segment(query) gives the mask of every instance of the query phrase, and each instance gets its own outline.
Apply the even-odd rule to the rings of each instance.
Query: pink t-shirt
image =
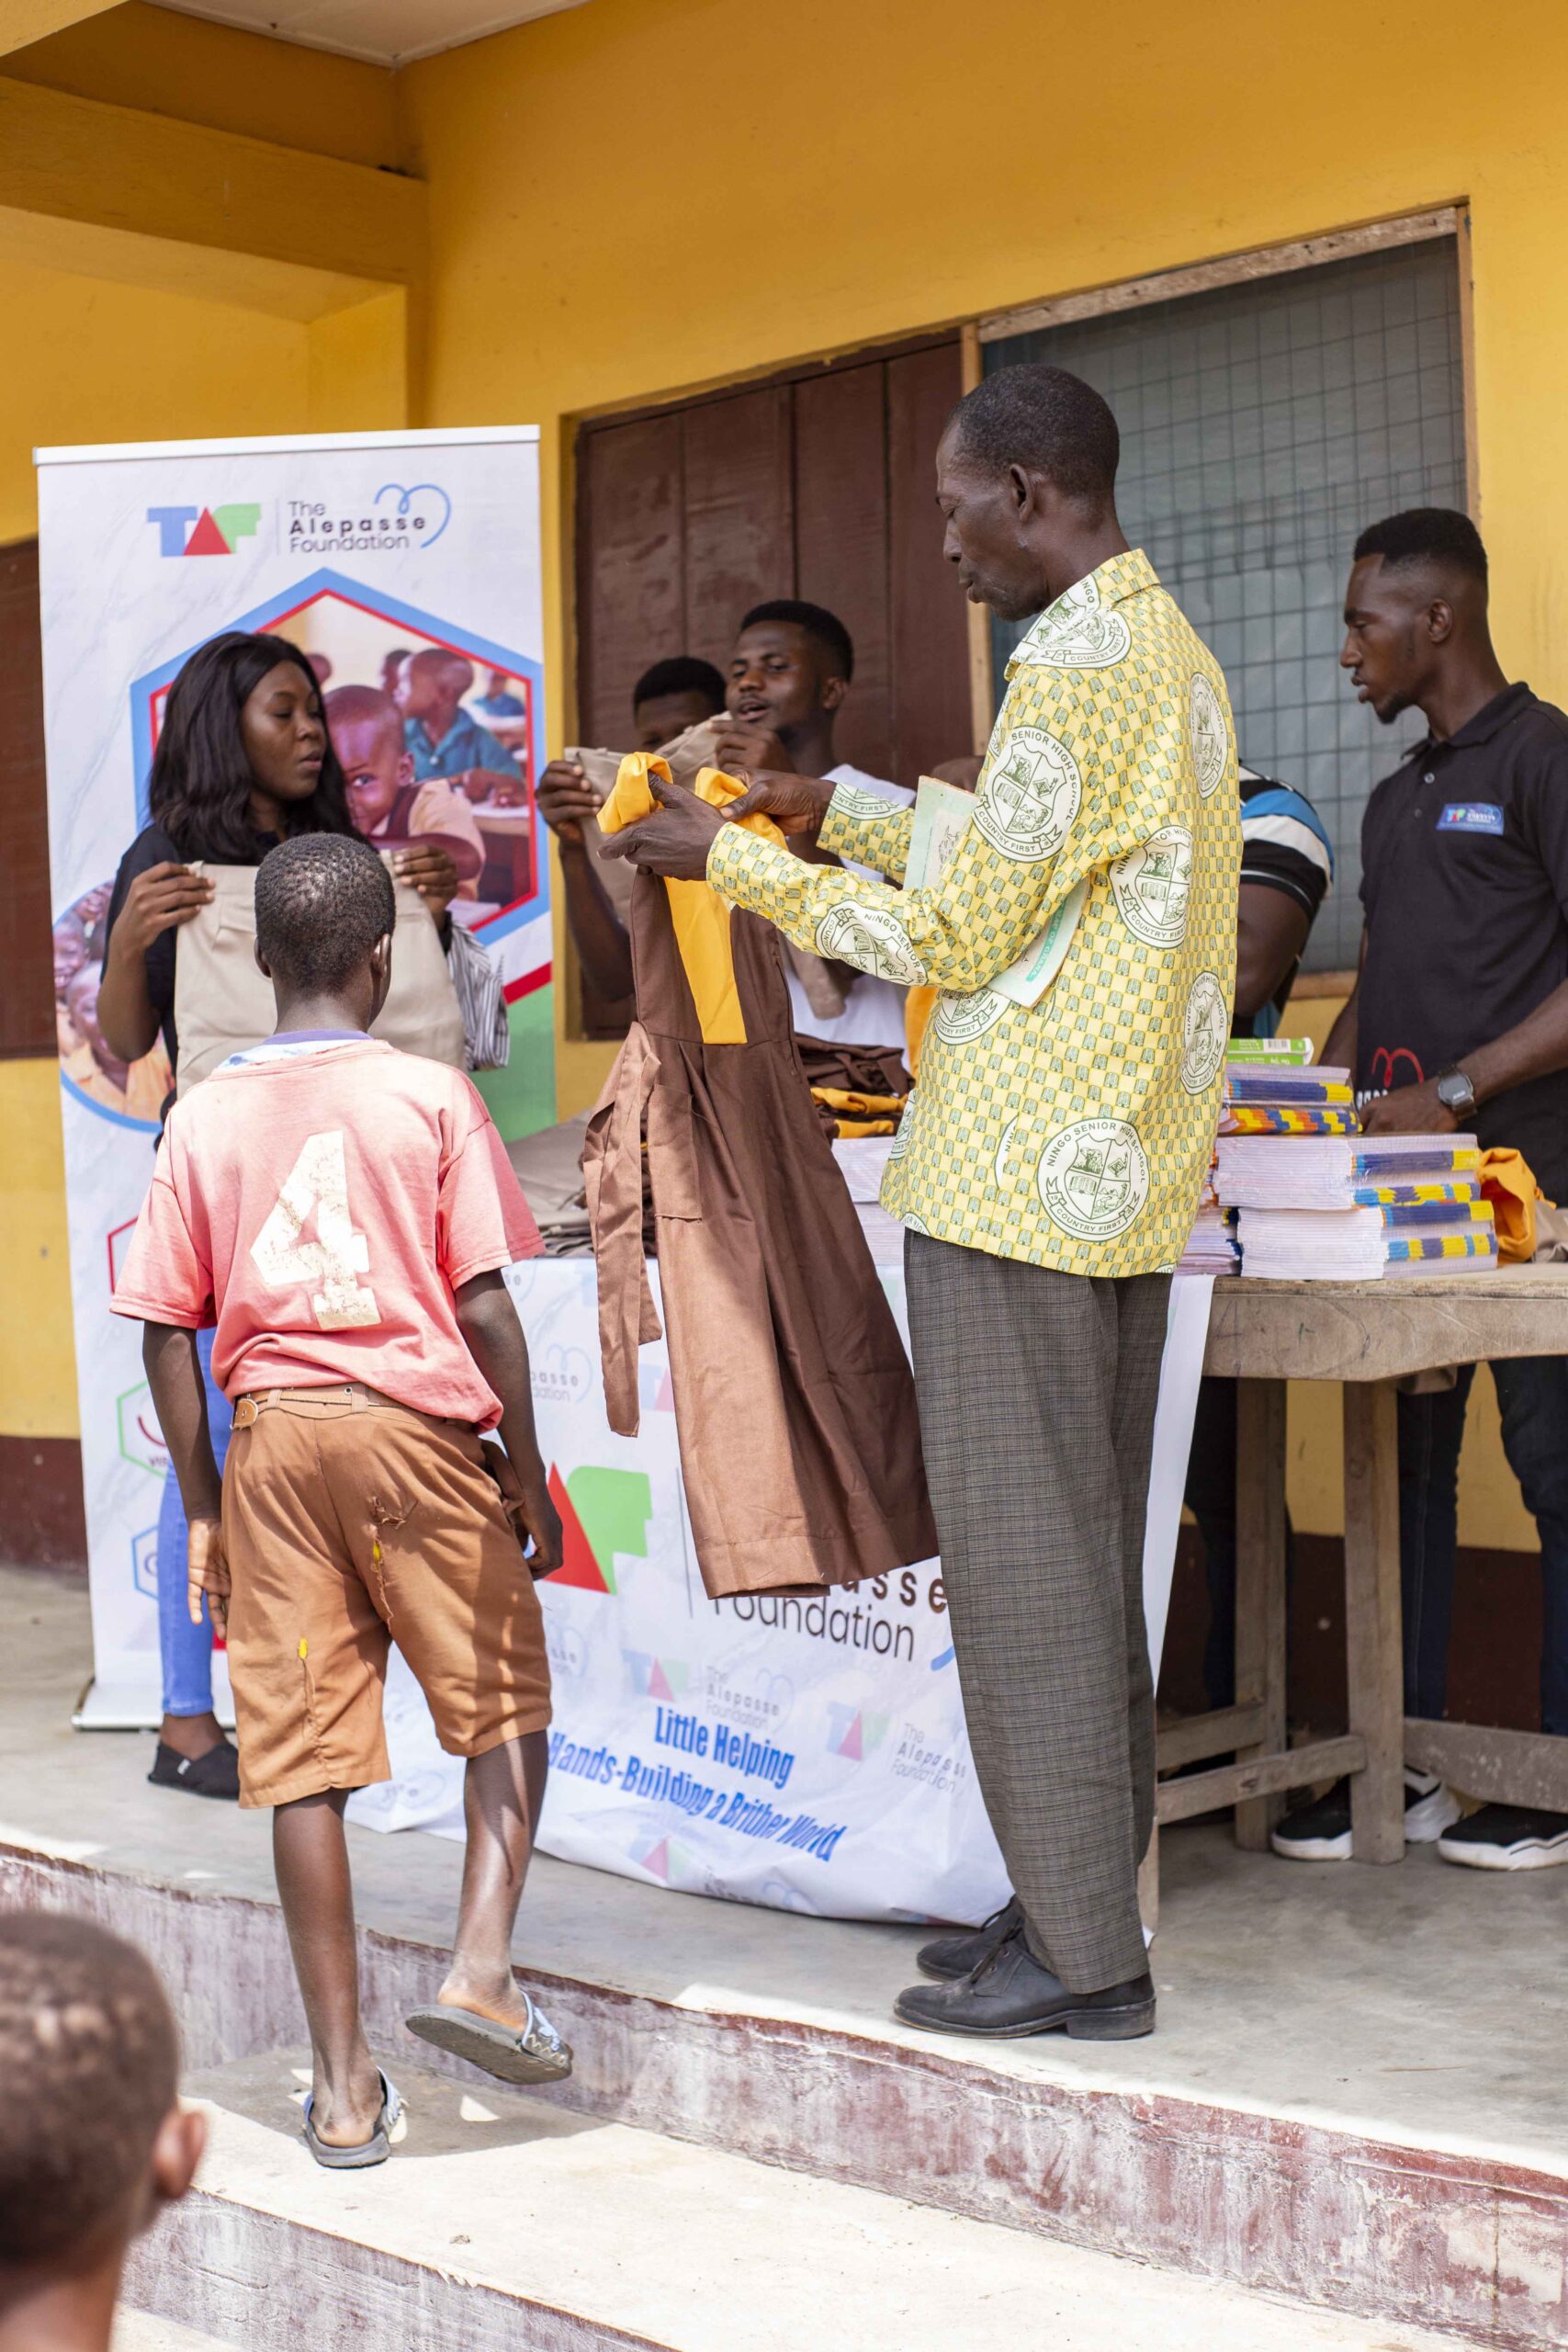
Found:
[[[363,1382],[412,1408],[491,1428],[501,1408],[466,1346],[457,1322],[453,1292],[475,1276],[541,1252],[541,1238],[487,1110],[468,1078],[441,1064],[368,1040],[328,1043],[225,1065],[173,1108],[113,1304],[117,1314],[197,1329],[215,1325],[213,1377],[229,1396],[275,1386]]]

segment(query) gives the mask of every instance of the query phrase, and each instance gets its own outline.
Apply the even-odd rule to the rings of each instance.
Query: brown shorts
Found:
[[[361,1389],[267,1392],[279,1401],[240,1400],[223,1481],[223,1535],[232,1582],[227,1651],[236,1709],[242,1804],[266,1807],[330,1790],[349,1790],[390,1777],[381,1716],[389,1644],[395,1640],[425,1694],[443,1748],[469,1758],[549,1723],[549,1678],[539,1600],[473,1430],[405,1408]]]

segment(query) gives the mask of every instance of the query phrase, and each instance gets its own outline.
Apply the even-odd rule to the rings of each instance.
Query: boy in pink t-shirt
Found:
[[[542,1244],[481,1099],[463,1075],[368,1037],[390,977],[393,891],[377,853],[352,838],[310,834],[284,842],[256,870],[256,955],[275,984],[278,1029],[265,1045],[234,1057],[174,1108],[113,1306],[145,1323],[146,1367],[189,1521],[192,1614],[205,1593],[227,1639],[238,1729],[242,1804],[272,1806],[277,1882],[310,2030],[315,2072],[304,2128],[316,2160],[337,2169],[383,2161],[399,2106],[362,2033],[343,1807],[349,1791],[390,1775],[381,1726],[381,1691],[392,1637],[423,1686],[444,1747],[466,1757],[467,1854],[451,1970],[434,2005],[409,2017],[410,2030],[510,2081],[555,2080],[570,2071],[571,2054],[511,1971],[511,1939],[546,1780],[549,1679],[535,1578],[561,1565],[561,1532],[535,1437],[527,1351],[501,1270]],[[212,1453],[194,1333],[214,1325],[214,1379],[235,1404],[234,1432],[221,1484]]]

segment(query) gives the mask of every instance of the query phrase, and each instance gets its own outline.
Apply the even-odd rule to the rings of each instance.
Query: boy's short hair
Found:
[[[367,961],[373,949],[395,926],[395,901],[391,881],[378,853],[364,840],[312,834],[288,840],[266,855],[257,871],[254,897],[257,946],[274,978],[297,989],[331,993],[344,987]]]
[[[632,694],[633,711],[644,702],[688,693],[702,695],[710,701],[714,716],[725,710],[726,688],[723,677],[712,663],[692,656],[674,656],[653,663],[637,680]]]
[[[752,607],[744,615],[740,626],[741,633],[757,624],[772,621],[796,626],[828,655],[832,669],[847,683],[852,679],[854,662],[852,640],[846,626],[836,615],[816,604],[797,599],[773,599]]]
[[[179,2057],[176,2025],[157,1973],[141,1951],[81,1916],[13,1910],[0,1914],[0,2079],[5,2085],[8,2118],[0,2137],[0,2266],[55,2262],[125,2215],[145,2178],[158,2129],[176,2100]]]

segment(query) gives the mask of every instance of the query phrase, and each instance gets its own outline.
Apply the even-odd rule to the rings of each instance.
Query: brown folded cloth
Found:
[[[796,1044],[819,1117],[830,1140],[859,1135],[894,1133],[912,1083],[897,1047],[834,1044],[797,1035]]]

